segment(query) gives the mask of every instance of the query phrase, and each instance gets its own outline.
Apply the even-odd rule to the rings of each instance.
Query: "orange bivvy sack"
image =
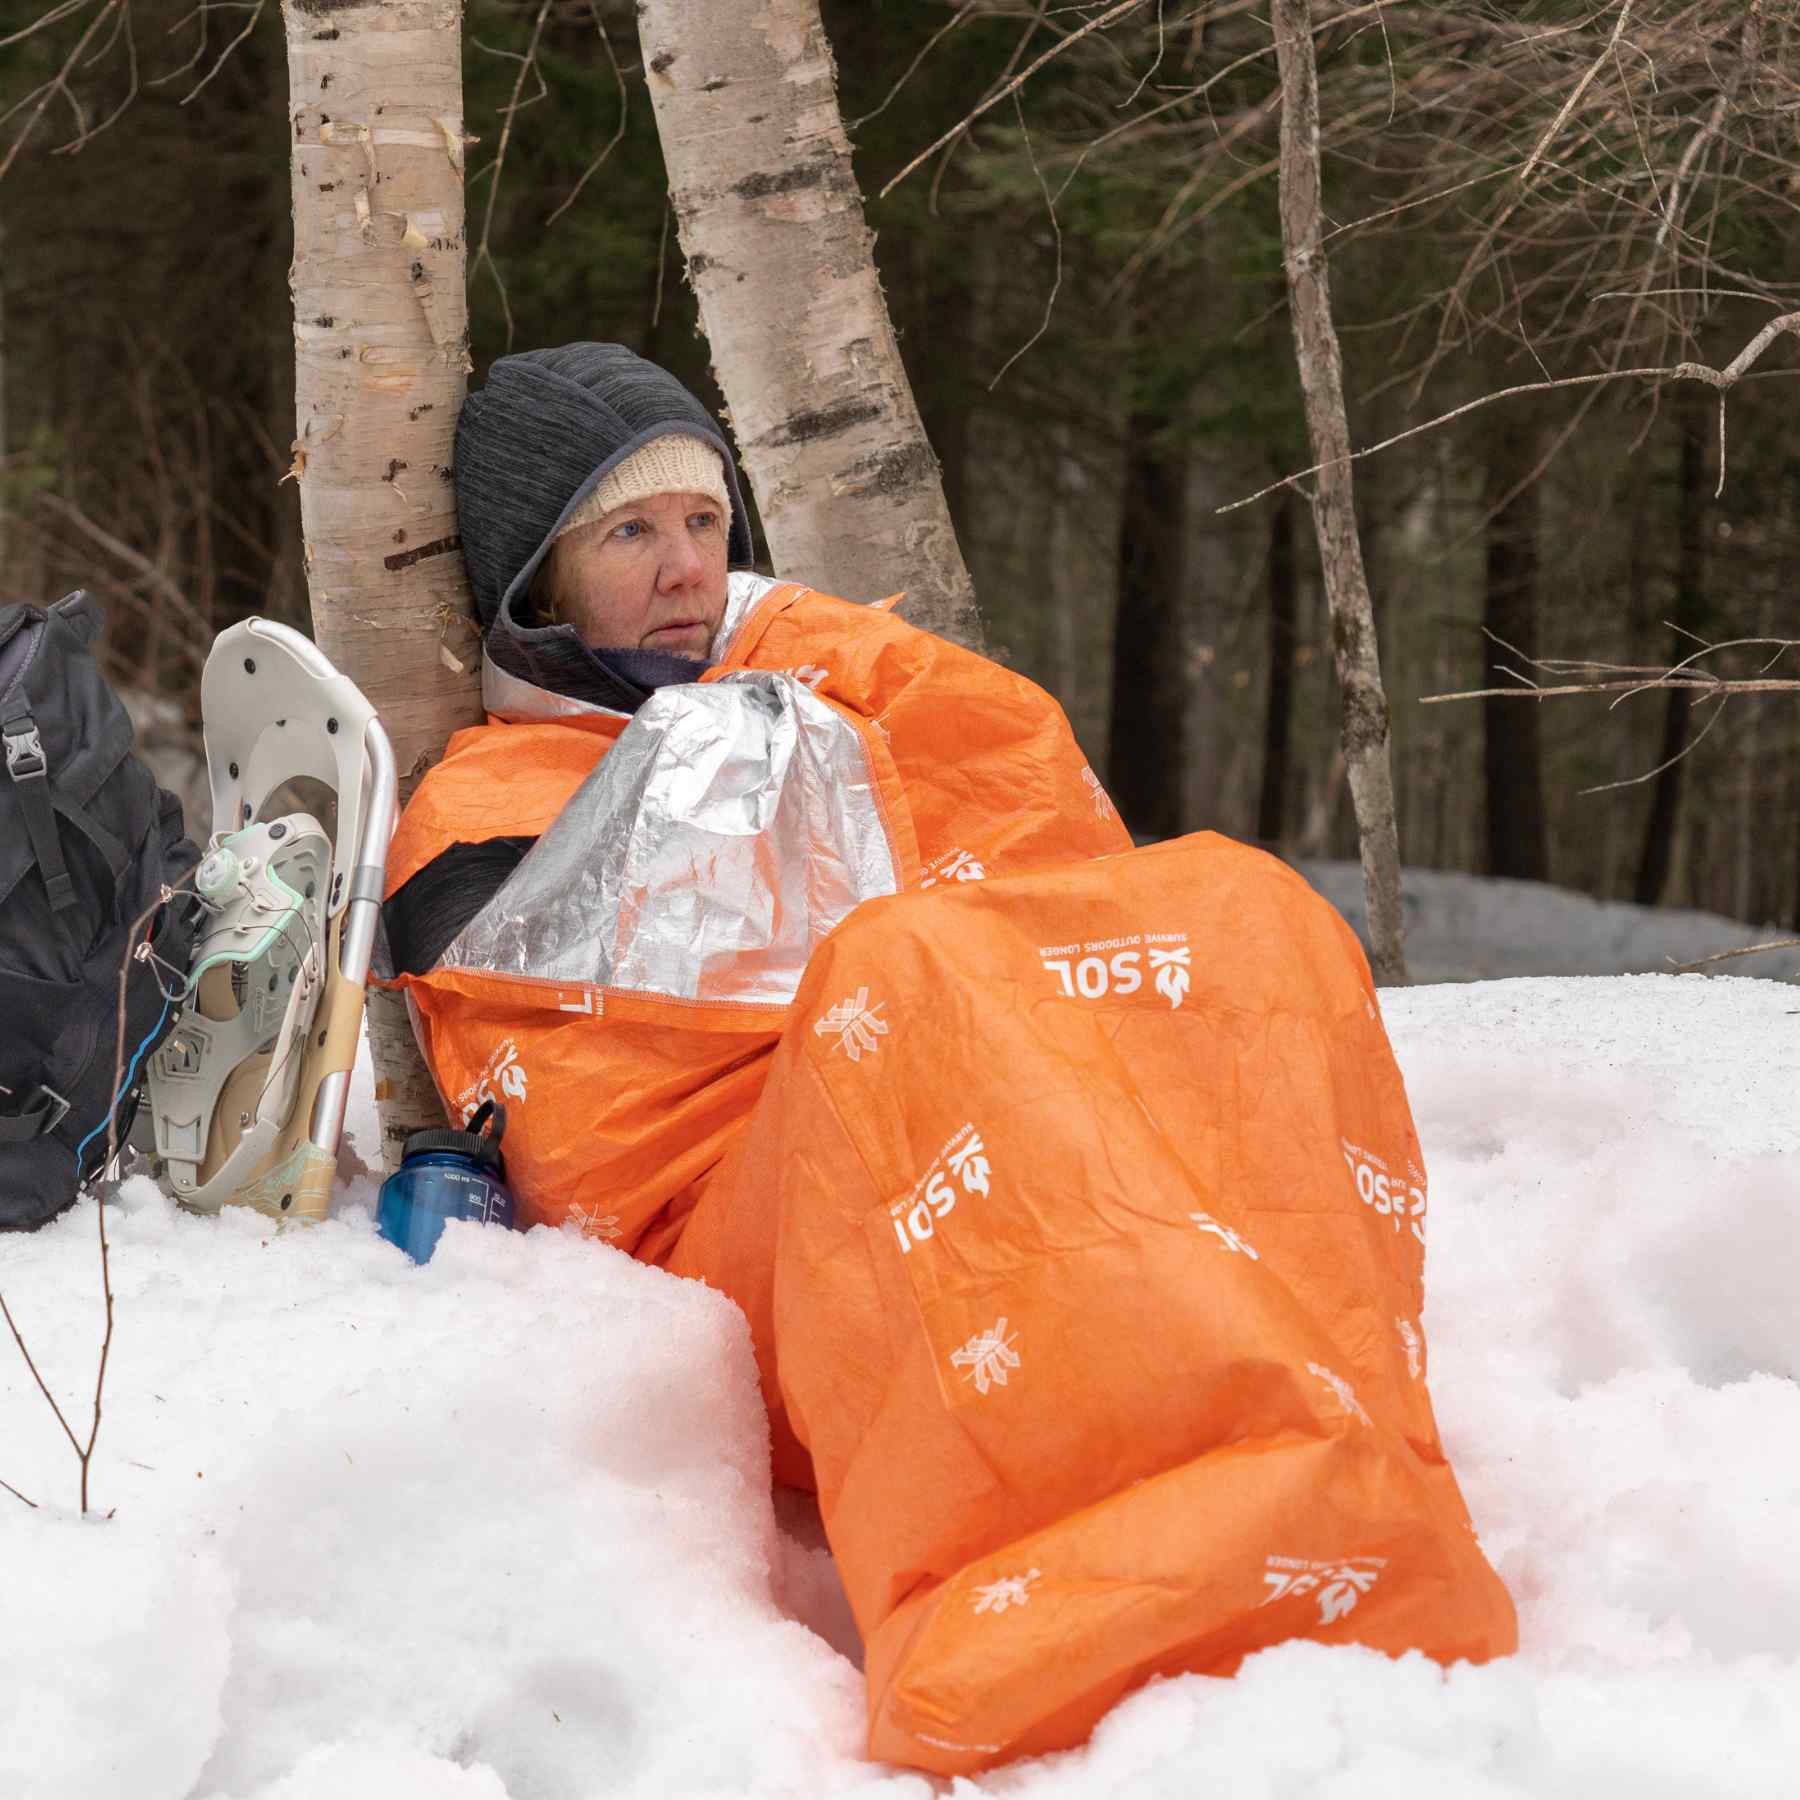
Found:
[[[752,1321],[783,1474],[815,1478],[827,1533],[867,1648],[871,1755],[949,1775],[1078,1743],[1120,1694],[1157,1673],[1230,1673],[1249,1652],[1294,1636],[1479,1660],[1517,1647],[1512,1603],[1482,1554],[1432,1419],[1420,1321],[1427,1186],[1414,1127],[1362,953],[1346,925],[1296,874],[1263,854],[1207,834],[1093,862],[866,904],[814,955],[755,1115],[667,1263],[737,1296]]]
[[[406,813],[389,861],[393,889],[456,845],[524,837],[531,850],[427,969],[402,976],[439,1091],[459,1117],[490,1096],[508,1104],[507,1160],[522,1223],[568,1224],[731,1294],[749,1317],[781,1481],[812,1486],[867,1649],[871,1755],[947,1775],[1078,1743],[1119,1695],[1158,1672],[1229,1672],[1253,1649],[1296,1636],[1479,1659],[1514,1647],[1513,1609],[1480,1552],[1430,1414],[1420,1319],[1426,1183],[1403,1089],[1356,940],[1328,905],[1274,859],[1211,835],[1134,851],[1053,701],[1022,679],[898,621],[794,588],[775,588],[746,613],[705,682],[658,692],[637,713],[498,724],[459,734]]]

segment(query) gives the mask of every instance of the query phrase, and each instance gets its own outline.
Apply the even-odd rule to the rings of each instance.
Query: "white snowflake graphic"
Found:
[[[599,1203],[572,1207],[566,1216],[569,1223],[574,1224],[584,1237],[593,1237],[612,1242],[622,1237],[621,1219],[616,1215],[603,1214]]]
[[[1026,1605],[1029,1601],[1031,1584],[1040,1578],[1041,1570],[1033,1568],[1023,1574],[1004,1577],[973,1590],[974,1612],[978,1615],[992,1613],[997,1615],[1006,1611],[1009,1607]]]
[[[838,1043],[833,1048],[843,1047],[852,1063],[859,1062],[865,1053],[874,1054],[879,1050],[879,1039],[889,1033],[889,1025],[879,1017],[884,1002],[870,1008],[868,1001],[868,988],[860,986],[854,996],[841,1001],[827,1011],[814,1025],[815,1034],[821,1036],[837,1033]]]
[[[1172,1009],[1179,1009],[1189,988],[1190,980],[1190,950],[1186,945],[1165,952],[1154,948],[1149,949],[1149,967],[1155,974],[1155,986],[1169,1001]]]
[[[1358,1399],[1352,1386],[1347,1380],[1319,1363],[1309,1362],[1307,1366],[1310,1372],[1321,1381],[1333,1395],[1346,1415],[1356,1417],[1364,1426],[1372,1423],[1370,1417]]]
[[[1419,1379],[1422,1369],[1422,1342],[1418,1331],[1411,1321],[1401,1316],[1396,1316],[1394,1323],[1406,1353],[1409,1376],[1414,1380]]]
[[[1220,1240],[1220,1248],[1225,1251],[1244,1254],[1254,1261],[1260,1260],[1259,1253],[1234,1230],[1202,1211],[1192,1212],[1188,1215],[1202,1233],[1212,1234]]]
[[[993,1386],[1005,1387],[1008,1383],[1008,1373],[1021,1367],[1021,1358],[1012,1346],[1017,1342],[1017,1333],[1007,1334],[1007,1318],[1002,1316],[995,1325],[972,1336],[965,1345],[949,1354],[951,1365],[967,1370],[964,1379],[973,1381],[978,1393],[985,1396]]]

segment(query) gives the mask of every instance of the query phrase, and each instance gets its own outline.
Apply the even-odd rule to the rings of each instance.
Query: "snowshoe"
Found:
[[[158,1181],[182,1205],[211,1214],[226,1204],[247,1205],[276,1218],[317,1219],[328,1214],[396,805],[396,777],[391,746],[372,706],[308,639],[284,625],[253,618],[220,634],[203,671],[202,699],[214,832],[193,884],[204,911],[184,978],[176,1026],[151,1060],[145,1094],[146,1131]]]

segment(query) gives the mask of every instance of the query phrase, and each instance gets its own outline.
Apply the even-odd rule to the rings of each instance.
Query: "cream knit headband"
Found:
[[[619,508],[661,493],[692,493],[708,496],[720,508],[722,529],[729,530],[733,515],[721,457],[712,447],[697,437],[671,434],[652,440],[613,468],[576,509],[557,536],[594,523]]]

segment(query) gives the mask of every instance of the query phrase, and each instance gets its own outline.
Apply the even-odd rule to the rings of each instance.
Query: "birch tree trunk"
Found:
[[[478,657],[455,517],[452,461],[454,428],[467,377],[460,0],[283,0],[290,78],[297,420],[292,473],[299,485],[306,569],[315,637],[326,654],[367,693],[392,738],[404,801],[454,729],[480,720]],[[368,1017],[386,1162],[396,1167],[405,1135],[444,1116],[398,996],[370,993]]]
[[[837,99],[835,68],[816,0],[641,0],[638,9],[646,69],[683,246],[717,375],[778,573],[851,598],[870,601],[903,587],[905,617],[958,643],[981,648],[981,628],[972,586],[945,503],[939,471],[902,366],[876,269]]]
[[[1321,465],[1312,498],[1314,524],[1332,625],[1335,661],[1342,700],[1341,732],[1366,887],[1372,967],[1378,983],[1405,983],[1397,833],[1390,759],[1389,709],[1381,679],[1377,639],[1356,521],[1340,351],[1331,312],[1327,264],[1321,230],[1318,88],[1310,0],[1272,0],[1272,17],[1283,100],[1280,136],[1280,212],[1292,324],[1313,460]]]

